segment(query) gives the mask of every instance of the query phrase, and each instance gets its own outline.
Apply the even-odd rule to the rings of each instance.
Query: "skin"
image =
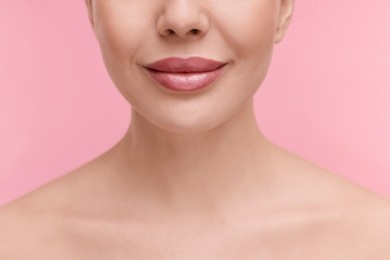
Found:
[[[107,70],[118,89],[132,106],[132,120],[127,132],[119,142],[108,151],[79,168],[0,208],[0,259],[288,259],[390,259],[388,244],[390,240],[390,212],[389,201],[291,153],[271,142],[261,131],[257,124],[253,107],[253,96],[265,78],[270,64],[274,45],[283,39],[292,17],[294,0],[256,0],[232,1],[190,0],[85,0],[91,24],[98,40]],[[171,93],[162,88],[148,78],[142,66],[157,60],[173,56],[199,56],[227,62],[227,70],[211,89],[197,94]]]

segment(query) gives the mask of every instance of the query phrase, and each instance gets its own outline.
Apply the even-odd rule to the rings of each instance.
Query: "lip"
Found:
[[[150,76],[160,85],[171,90],[182,91],[191,91],[204,88],[210,85],[220,77],[224,70],[226,63],[198,57],[180,58],[173,57],[166,59],[160,60],[145,66]]]

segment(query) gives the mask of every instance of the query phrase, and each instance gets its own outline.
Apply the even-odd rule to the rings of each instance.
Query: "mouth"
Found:
[[[226,63],[198,57],[182,58],[178,58],[173,57],[157,61],[146,66],[149,70],[150,69],[161,72],[182,73],[208,72],[215,70],[220,67],[226,64]]]
[[[148,65],[145,67],[151,77],[160,85],[171,90],[180,91],[192,91],[205,88],[217,80],[222,74],[227,63],[197,57],[187,58],[188,59],[176,58],[170,58],[158,61]]]

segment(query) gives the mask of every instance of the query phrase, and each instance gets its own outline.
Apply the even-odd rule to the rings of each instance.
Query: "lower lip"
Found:
[[[147,70],[154,80],[158,82],[162,86],[172,90],[179,91],[192,91],[202,89],[210,85],[218,79],[223,72],[226,65],[224,65],[213,71],[204,72],[182,73],[163,72],[154,70],[148,69]]]

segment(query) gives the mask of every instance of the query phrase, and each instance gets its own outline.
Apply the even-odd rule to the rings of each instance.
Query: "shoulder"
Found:
[[[25,194],[14,200],[0,207],[0,259],[24,259],[28,256],[34,259],[62,259],[54,252],[65,252],[61,244],[64,244],[72,213],[71,204],[77,202],[77,197],[81,192],[82,188],[78,181],[78,176],[81,171],[77,169]],[[50,243],[50,248],[46,247]]]
[[[344,251],[346,257],[353,255],[353,259],[390,259],[390,199],[374,192],[344,177],[294,155],[288,154],[288,168],[283,168],[283,172],[293,171],[294,175],[290,180],[283,174],[283,178],[288,180],[286,186],[289,190],[288,201],[303,207],[313,221],[307,221],[306,229],[301,227],[299,233],[303,235],[306,245],[315,244],[314,248],[321,250],[327,247],[329,254],[337,254]]]
[[[73,247],[73,242],[70,238],[69,233],[71,233],[74,223],[79,223],[78,219],[82,218],[85,214],[84,209],[85,205],[91,204],[96,193],[96,172],[105,170],[104,165],[98,157],[97,158],[39,187],[0,207],[0,259],[24,259],[28,256],[34,259],[61,259],[57,253],[62,251],[61,256],[71,254],[68,247]],[[75,258],[71,256],[65,259]],[[50,248],[46,247],[50,243]]]
[[[378,198],[372,201],[372,205],[368,205],[364,208],[367,210],[365,222],[361,223],[366,226],[367,227],[366,241],[372,245],[370,252],[372,255],[372,259],[390,259],[390,200],[386,198]],[[364,226],[362,228],[362,232],[366,231],[365,230]]]
[[[308,222],[307,228],[302,228],[300,233],[305,234],[305,244],[314,249],[324,251],[322,256],[329,256],[329,259],[377,259],[379,260],[390,259],[390,201],[376,194],[357,188],[353,193],[351,190],[340,188],[338,195],[332,198],[331,203],[323,205],[323,214],[316,215],[320,221]]]
[[[39,239],[38,234],[41,225],[37,222],[33,213],[18,201],[0,208],[0,259],[18,259],[22,253],[22,251],[31,251],[34,247],[34,243]]]
[[[24,259],[28,258],[35,259],[60,259],[57,253],[62,251],[64,256],[66,252],[62,245],[65,240],[64,234],[66,234],[66,223],[54,209],[53,202],[50,201],[49,196],[51,192],[46,193],[46,189],[39,190],[29,193],[0,208],[0,259]]]
[[[18,237],[22,236],[21,230],[17,230],[20,226],[15,219],[15,215],[11,212],[9,212],[8,207],[2,207],[0,210],[0,259],[12,259],[10,253],[15,250],[17,245]]]
[[[329,237],[336,241],[341,245],[342,244],[345,251],[349,255],[353,255],[355,259],[390,259],[390,200],[380,195],[359,186],[354,187],[352,186],[339,193],[342,202],[338,204],[338,214],[334,222],[330,221],[326,226],[330,229]]]

